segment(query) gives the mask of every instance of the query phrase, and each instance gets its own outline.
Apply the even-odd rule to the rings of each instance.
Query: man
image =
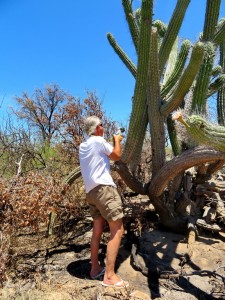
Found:
[[[116,161],[121,159],[121,149],[120,142],[123,140],[121,135],[114,135],[114,147],[103,138],[104,129],[100,119],[94,115],[84,120],[84,130],[88,137],[81,143],[79,150],[79,155],[81,171],[84,181],[87,198],[87,202],[89,203],[91,215],[93,218],[93,231],[91,241],[91,270],[90,275],[92,279],[98,279],[104,274],[102,285],[107,286],[113,286],[119,288],[123,288],[129,286],[128,282],[122,280],[115,272],[115,263],[124,230],[122,220],[123,215],[122,208],[122,202],[112,178],[110,174],[110,159]],[[100,241],[106,221],[108,222],[110,230],[110,238],[107,245],[106,258],[106,267],[105,269],[99,264],[98,255],[100,245]]]

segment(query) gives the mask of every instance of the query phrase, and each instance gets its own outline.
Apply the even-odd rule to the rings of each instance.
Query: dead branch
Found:
[[[181,259],[181,261],[180,265],[182,266],[190,260],[193,254],[194,244],[196,237],[196,228],[195,224],[194,219],[190,217],[188,223],[187,227],[188,229],[188,242],[187,240],[188,245],[188,249],[187,253],[185,253]]]
[[[19,162],[16,162],[17,166],[18,164],[17,175],[16,174],[17,177],[21,176],[22,170],[22,161],[25,154],[22,154],[21,158],[20,158]]]

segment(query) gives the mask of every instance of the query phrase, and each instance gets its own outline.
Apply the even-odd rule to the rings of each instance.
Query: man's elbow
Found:
[[[119,161],[121,158],[121,156],[117,156],[114,160],[115,161]]]
[[[115,161],[119,161],[121,159],[121,155],[119,154],[113,153],[108,157],[112,160]]]

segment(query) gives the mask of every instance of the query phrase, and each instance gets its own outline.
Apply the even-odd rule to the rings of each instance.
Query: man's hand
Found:
[[[118,142],[120,143],[122,141],[123,137],[122,135],[113,135],[115,143]]]
[[[122,140],[123,139],[122,135],[113,135],[114,139],[114,147],[112,152],[109,156],[110,159],[114,161],[117,161],[121,159],[121,150],[120,143]]]

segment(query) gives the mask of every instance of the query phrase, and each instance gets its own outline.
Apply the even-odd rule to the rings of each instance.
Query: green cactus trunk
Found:
[[[132,111],[129,126],[127,138],[122,156],[122,160],[128,164],[132,162],[133,166],[139,162],[144,139],[147,127],[147,119],[146,96],[146,85],[147,81],[149,60],[150,46],[150,40],[151,32],[150,30],[152,22],[152,16],[153,0],[146,0],[142,2],[141,19],[141,23],[139,45],[139,50],[137,71],[135,88],[133,100]]]
[[[147,92],[147,96],[148,112],[150,128],[151,138],[152,162],[152,179],[164,164],[165,162],[165,143],[164,116],[160,112],[160,104],[161,100],[160,95],[159,67],[158,56],[158,37],[157,30],[153,27],[151,38],[151,46],[149,68],[149,82]]]

